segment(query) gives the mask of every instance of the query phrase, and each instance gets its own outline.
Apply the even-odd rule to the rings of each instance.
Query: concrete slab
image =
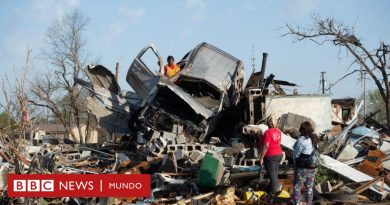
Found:
[[[179,125],[173,125],[172,133],[177,134],[175,135],[179,135],[183,134],[183,126]]]
[[[182,134],[178,135],[176,137],[176,143],[179,144],[185,144],[186,142],[186,137]]]
[[[175,143],[176,141],[176,134],[168,132],[163,132],[163,136],[162,137],[169,142]]]
[[[195,162],[196,163],[197,163],[205,157],[205,153],[204,153],[200,151],[196,150],[192,152],[190,156],[191,161]]]
[[[331,129],[331,118],[332,114],[331,107],[331,100],[329,95],[290,95],[288,96],[266,96],[266,116],[272,115],[273,119],[279,119],[282,115],[290,112],[296,114],[307,117],[311,119],[316,123],[315,132],[319,133],[323,131]]]
[[[224,166],[231,167],[233,166],[235,162],[235,158],[232,156],[226,156],[228,157],[224,157]]]
[[[354,159],[358,154],[360,152],[353,146],[349,144],[347,144],[341,152],[337,158],[337,160],[342,161],[342,162]]]
[[[178,160],[187,159],[188,157],[188,153],[187,153],[183,150],[179,150],[181,149],[177,150],[174,152],[174,153],[176,160]]]

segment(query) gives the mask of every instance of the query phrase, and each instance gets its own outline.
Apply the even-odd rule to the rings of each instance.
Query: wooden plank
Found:
[[[373,185],[382,179],[384,177],[379,176],[375,178],[370,181],[365,183],[361,185],[357,188],[355,189],[353,193],[360,194],[366,190],[371,186]]]

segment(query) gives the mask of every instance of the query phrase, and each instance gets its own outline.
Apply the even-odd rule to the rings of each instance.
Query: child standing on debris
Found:
[[[276,192],[280,191],[281,187],[278,182],[278,173],[279,165],[282,159],[282,151],[280,143],[281,143],[281,131],[277,128],[276,123],[275,124],[270,116],[267,120],[267,124],[269,128],[265,132],[263,137],[259,140],[261,153],[260,156],[260,164],[263,165],[263,164],[270,179],[270,183],[267,191],[272,194],[276,194]]]
[[[173,76],[178,72],[180,71],[180,67],[175,63],[175,60],[173,56],[168,56],[167,60],[168,64],[164,66],[164,75],[168,77],[172,77]]]
[[[318,148],[317,142],[314,134],[314,130],[312,124],[307,121],[302,123],[299,130],[301,134],[294,145],[293,155],[294,165],[294,181],[293,196],[294,204],[300,205],[301,201],[301,185],[304,184],[305,188],[305,193],[307,204],[311,205],[313,200],[313,188],[316,171],[316,168],[310,164],[310,157],[314,150]]]

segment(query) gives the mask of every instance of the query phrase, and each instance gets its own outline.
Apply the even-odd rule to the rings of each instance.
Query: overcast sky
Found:
[[[363,1],[311,0],[260,1],[242,0],[209,0],[168,0],[164,1],[148,0],[109,1],[75,0],[56,0],[12,1],[0,0],[0,77],[6,72],[10,75],[20,75],[28,46],[32,49],[34,58],[32,75],[49,69],[39,57],[40,53],[45,47],[44,39],[46,30],[54,20],[77,8],[91,20],[86,35],[91,62],[96,61],[112,70],[118,61],[121,66],[120,86],[124,89],[130,90],[124,78],[131,61],[147,43],[153,43],[165,59],[169,54],[179,59],[188,51],[204,40],[230,53],[244,62],[247,79],[252,70],[252,44],[255,48],[256,68],[260,68],[262,52],[269,52],[267,74],[274,73],[277,79],[290,81],[299,84],[298,92],[308,94],[319,93],[320,72],[325,70],[328,83],[333,83],[347,72],[347,68],[352,61],[350,56],[343,55],[341,60],[338,56],[339,49],[331,45],[319,46],[310,41],[296,42],[290,37],[280,37],[287,31],[282,28],[286,23],[304,26],[310,25],[313,12],[325,17],[333,16],[347,24],[355,27],[356,35],[370,50],[378,46],[380,41],[390,42],[390,1],[368,0]],[[331,89],[334,98],[359,96],[363,90],[356,74],[340,82]],[[368,81],[368,87],[374,88],[373,81]]]

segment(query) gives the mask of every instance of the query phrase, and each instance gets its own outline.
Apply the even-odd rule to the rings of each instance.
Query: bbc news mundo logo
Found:
[[[93,174],[89,175],[77,174],[8,174],[8,196],[13,197],[150,197],[151,193],[151,176],[147,174]]]
[[[13,188],[14,192],[54,192],[54,180],[14,180],[13,183]]]

